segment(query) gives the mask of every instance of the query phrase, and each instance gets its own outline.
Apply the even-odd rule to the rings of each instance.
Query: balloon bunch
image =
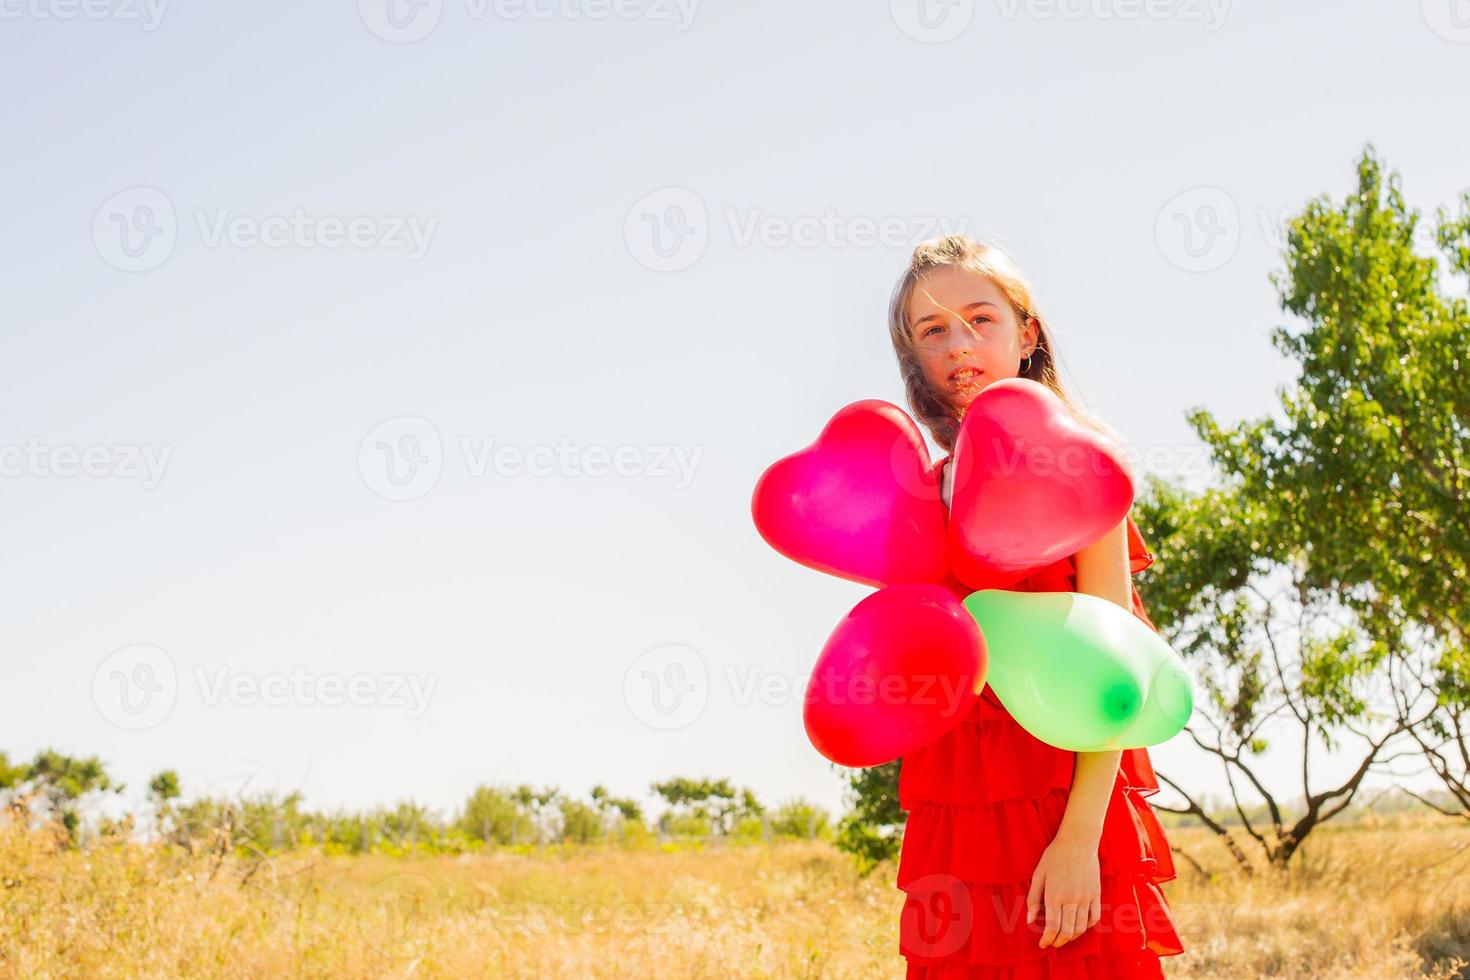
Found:
[[[839,410],[812,444],[775,462],[759,478],[752,497],[752,514],[759,533],[777,551],[808,567],[877,588],[837,624],[818,657],[806,691],[803,719],[809,738],[822,755],[844,766],[867,767],[891,761],[943,735],[967,715],[987,683],[1021,726],[1046,743],[1076,752],[1155,745],[1180,732],[1193,710],[1193,688],[1178,656],[1151,628],[1113,602],[1083,593],[1007,591],[1006,587],[1094,542],[1125,519],[1134,499],[1133,479],[1115,442],[1078,421],[1049,387],[1018,377],[992,383],[969,404],[951,456],[952,486],[948,514],[939,491],[939,475],[913,419],[888,401],[865,399]]]

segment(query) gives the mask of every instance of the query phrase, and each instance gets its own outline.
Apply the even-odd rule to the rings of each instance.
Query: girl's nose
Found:
[[[976,337],[976,333],[973,327],[961,318],[957,318],[948,333],[949,346],[951,355],[957,357],[963,356],[968,354]]]

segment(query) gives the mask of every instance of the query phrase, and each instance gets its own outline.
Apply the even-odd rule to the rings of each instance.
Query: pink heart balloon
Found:
[[[864,598],[840,621],[820,653],[807,687],[803,715],[808,738],[823,756],[845,767],[868,767],[892,761],[940,737],[969,713],[985,684],[988,660],[984,639],[974,618],[946,587],[929,584],[902,584],[886,587]]]
[[[944,506],[939,496],[935,470],[916,424],[900,408],[882,400],[868,399],[845,406],[829,421],[813,444],[772,464],[757,481],[752,498],[752,515],[759,533],[777,551],[808,567],[875,587],[904,582],[940,582],[946,575]]]
[[[960,427],[950,465],[955,466],[947,531],[948,557],[955,576],[971,590],[1006,588],[1032,572],[1074,554],[1123,521],[1135,499],[1133,479],[1119,443],[1078,420],[1052,390],[1030,379],[1015,378],[993,382],[971,401]]]

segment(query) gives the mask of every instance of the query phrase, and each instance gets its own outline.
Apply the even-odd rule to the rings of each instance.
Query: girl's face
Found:
[[[983,274],[956,267],[943,267],[924,274],[912,291],[906,312],[914,347],[927,378],[937,391],[945,393],[960,418],[978,393],[996,380],[1018,377],[1022,360],[1035,350],[1038,332],[1035,318],[1029,316],[1022,324],[998,284]]]

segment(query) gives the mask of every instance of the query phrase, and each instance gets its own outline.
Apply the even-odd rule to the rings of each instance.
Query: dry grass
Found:
[[[892,865],[860,879],[844,856],[822,842],[673,851],[596,849],[423,858],[330,857],[301,852],[266,862],[236,854],[223,861],[135,844],[80,852],[58,849],[48,836],[0,827],[0,975],[110,977],[240,976],[383,977],[901,977],[896,927],[903,896],[893,887]],[[1174,830],[1171,837],[1215,875],[1207,878],[1182,861],[1180,878],[1166,886],[1189,952],[1164,961],[1170,977],[1453,977],[1470,955],[1470,829],[1422,821],[1322,832],[1291,877],[1245,876],[1229,868],[1225,852],[1202,831]]]

